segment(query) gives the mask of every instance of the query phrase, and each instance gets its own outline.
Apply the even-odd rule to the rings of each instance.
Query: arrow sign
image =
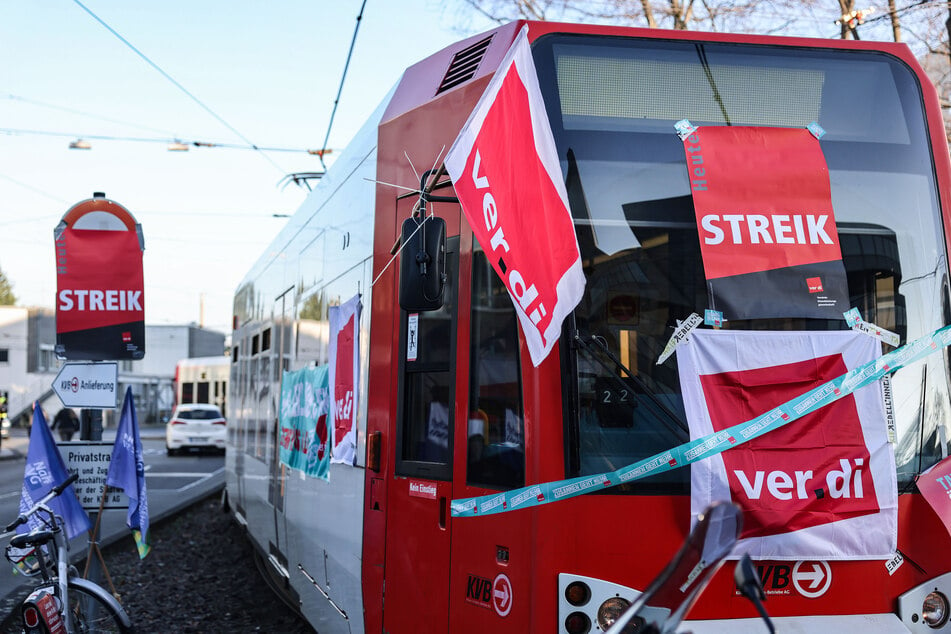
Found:
[[[97,408],[115,408],[118,394],[117,363],[90,363],[68,363],[64,365],[52,383],[52,388],[66,407]]]

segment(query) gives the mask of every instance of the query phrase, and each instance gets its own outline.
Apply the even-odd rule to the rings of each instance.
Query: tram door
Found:
[[[394,424],[395,458],[387,489],[385,571],[384,632],[424,631],[436,634],[448,633],[448,619],[451,529],[449,504],[452,498],[453,450],[453,427],[457,422],[456,381],[456,339],[459,278],[459,209],[457,205],[451,217],[445,217],[448,237],[446,259],[446,281],[443,306],[438,310],[408,313],[401,311],[397,418]],[[408,206],[401,217],[409,217]]]
[[[276,298],[273,310],[273,327],[266,331],[267,341],[262,341],[261,346],[265,353],[261,360],[265,367],[260,368],[262,377],[262,396],[267,404],[266,413],[267,417],[269,478],[268,499],[273,508],[275,533],[273,542],[268,543],[269,556],[273,563],[279,563],[285,573],[288,565],[283,553],[286,546],[286,520],[284,512],[284,503],[286,490],[287,468],[280,460],[279,448],[280,442],[280,426],[279,422],[281,381],[290,345],[290,325],[293,321],[295,287],[291,286]]]

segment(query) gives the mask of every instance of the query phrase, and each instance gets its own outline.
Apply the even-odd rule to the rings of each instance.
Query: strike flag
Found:
[[[129,499],[129,506],[127,514],[127,525],[132,531],[140,558],[144,558],[150,552],[149,514],[142,445],[131,387],[127,387],[106,481],[106,485],[124,490]]]
[[[35,402],[19,508],[20,513],[24,513],[70,475],[56,445],[41,408]],[[91,525],[89,518],[76,496],[72,484],[58,496],[52,499],[48,504],[55,514],[63,518],[67,535],[70,539],[90,529]],[[37,528],[43,528],[43,522],[35,515],[17,529],[21,533]]]
[[[330,368],[329,382],[332,390],[332,402],[331,413],[333,436],[332,462],[354,465],[356,456],[357,397],[359,382],[359,322],[362,305],[358,294],[342,305],[329,308],[330,342],[329,348]]]
[[[580,301],[585,285],[578,244],[568,206],[566,190],[529,46],[526,26],[518,35],[447,155],[445,163],[465,215],[476,237],[512,298],[535,367],[544,360],[560,336],[562,322]]]
[[[951,458],[946,458],[921,474],[916,483],[923,496],[938,516],[951,535]]]
[[[871,559],[892,557],[897,546],[897,486],[893,448],[888,441],[885,407],[880,383],[875,382],[802,416],[799,420],[691,465],[691,511],[695,515],[715,500],[731,500],[744,509],[744,528],[736,553],[749,552],[754,559]],[[753,418],[800,396],[792,406],[808,411],[822,396],[810,391],[880,356],[880,342],[866,335],[852,332],[771,332],[698,330],[692,334],[690,343],[677,348],[678,366],[691,438],[701,438]]]
[[[831,200],[828,169],[818,140],[806,129],[731,126],[727,127],[701,127],[683,140],[705,272],[713,306],[729,320],[780,317],[839,319],[848,306],[848,287]]]
[[[145,353],[143,250],[141,227],[124,207],[106,198],[94,198],[79,203],[70,209],[54,231],[56,254],[57,286],[56,320],[57,334],[57,354],[68,359],[97,360],[142,359]]]

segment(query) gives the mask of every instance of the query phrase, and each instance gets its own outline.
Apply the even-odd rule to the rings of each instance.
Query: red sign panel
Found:
[[[97,360],[142,359],[145,352],[144,311],[145,299],[140,226],[123,206],[104,198],[94,198],[79,203],[69,210],[55,230],[57,280],[56,313],[57,333],[57,355],[66,359]]]
[[[850,396],[836,401],[804,417],[794,425],[783,427],[722,454],[732,497],[744,510],[743,538],[782,534],[847,518],[879,512],[868,450],[864,443],[861,423],[854,399]],[[812,360],[749,370],[700,376],[714,430],[720,431],[745,420],[749,420],[846,372],[847,368],[840,355],[832,355]]]
[[[806,129],[731,126],[727,127],[701,127],[683,140],[699,235],[704,268],[714,304],[729,319],[777,317],[839,318],[848,307],[848,289],[832,203],[828,169],[818,140]]]

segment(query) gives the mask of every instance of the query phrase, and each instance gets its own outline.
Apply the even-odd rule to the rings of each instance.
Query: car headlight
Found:
[[[925,598],[922,604],[921,613],[922,619],[926,624],[932,628],[937,628],[941,627],[948,622],[949,614],[949,607],[948,600],[945,595],[937,591],[931,591]]]

